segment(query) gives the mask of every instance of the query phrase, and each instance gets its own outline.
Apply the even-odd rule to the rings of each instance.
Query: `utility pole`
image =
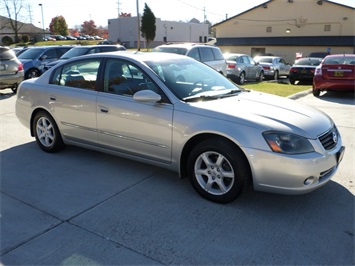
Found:
[[[119,0],[117,2],[117,10],[118,14],[117,12],[118,16],[117,16],[119,19],[120,15],[120,6],[121,4]]]
[[[137,38],[138,36],[137,43],[137,50],[140,51],[140,21],[139,6],[139,0],[136,0],[137,13],[138,25],[138,34]]]

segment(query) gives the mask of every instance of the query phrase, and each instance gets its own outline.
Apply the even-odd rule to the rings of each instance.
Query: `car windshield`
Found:
[[[204,64],[187,57],[186,59],[182,58],[165,60],[147,61],[146,63],[161,79],[178,98],[185,101],[196,101],[211,100],[232,95],[243,90],[212,68]]]
[[[45,50],[45,48],[37,48],[39,49],[31,48],[33,49],[29,49],[24,52],[17,57],[20,59],[30,59],[32,60],[39,57]]]
[[[319,65],[322,59],[321,58],[317,59],[307,58],[304,58],[297,60],[294,65],[302,65],[317,66]]]
[[[153,50],[156,52],[162,52],[173,53],[182,55],[186,55],[187,51],[187,49],[186,48],[176,47],[157,47]]]
[[[60,59],[68,59],[73,58],[77,56],[88,54],[88,51],[92,48],[83,47],[81,48],[74,48],[68,51],[61,56]]]
[[[355,56],[334,56],[326,58],[325,57],[323,64],[346,64],[355,65]]]

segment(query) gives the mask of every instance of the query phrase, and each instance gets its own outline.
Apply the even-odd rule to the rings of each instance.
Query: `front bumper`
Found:
[[[311,153],[299,155],[292,155],[278,154],[271,151],[266,151],[249,149],[245,150],[252,167],[254,189],[260,191],[291,195],[308,193],[326,184],[333,176],[336,172],[343,156],[345,148],[342,145],[340,138],[337,145],[333,150],[325,152],[317,151]]]

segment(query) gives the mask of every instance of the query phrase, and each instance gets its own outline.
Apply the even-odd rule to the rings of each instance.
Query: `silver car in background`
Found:
[[[16,93],[18,86],[24,79],[24,70],[23,65],[17,58],[15,53],[12,49],[5,47],[0,47],[0,89],[4,89],[9,88],[15,93]]]
[[[290,72],[291,64],[285,61],[282,57],[274,56],[257,56],[253,59],[257,62],[263,67],[264,71],[264,75],[266,79],[271,79],[275,80],[279,79],[280,76],[284,76],[288,77]]]
[[[88,55],[68,60],[55,66],[36,79],[26,80],[20,84],[16,104],[16,114],[21,123],[30,129],[40,148],[47,152],[57,152],[67,145],[75,145],[117,155],[162,167],[178,172],[181,177],[189,177],[193,187],[202,196],[214,202],[225,203],[232,201],[246,188],[252,184],[255,190],[288,194],[300,194],[309,192],[326,184],[337,170],[344,152],[341,137],[332,119],[318,110],[281,97],[242,89],[210,67],[189,57],[174,54],[117,52]]]
[[[263,81],[264,73],[263,67],[254,61],[253,58],[245,54],[229,53],[223,55],[227,62],[227,77],[238,84],[244,84],[245,80],[252,81]]]

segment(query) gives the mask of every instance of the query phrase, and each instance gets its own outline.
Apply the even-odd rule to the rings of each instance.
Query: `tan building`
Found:
[[[286,61],[293,62],[296,57],[296,53],[301,53],[303,57],[307,56],[312,52],[349,53],[355,53],[355,9],[351,7],[325,0],[270,0],[251,9],[223,21],[217,24],[213,25],[216,31],[217,43],[223,52],[232,52],[249,54],[253,57],[259,54],[272,54],[284,57]]]

